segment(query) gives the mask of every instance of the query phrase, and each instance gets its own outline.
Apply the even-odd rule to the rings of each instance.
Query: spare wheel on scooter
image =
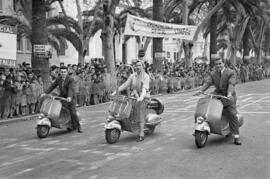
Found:
[[[157,114],[162,114],[164,110],[164,105],[161,101],[160,99],[156,98],[151,98],[149,103],[148,106],[149,109],[153,109],[155,110]]]

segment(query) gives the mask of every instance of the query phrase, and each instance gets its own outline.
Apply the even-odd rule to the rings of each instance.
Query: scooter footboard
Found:
[[[42,119],[37,122],[37,126],[42,126],[43,125],[47,126],[51,128],[51,124],[52,126],[50,119],[46,118],[44,118]]]
[[[105,124],[104,128],[107,129],[114,129],[115,128],[121,131],[122,129],[122,127],[119,121],[115,120],[113,121],[112,121],[108,123]]]

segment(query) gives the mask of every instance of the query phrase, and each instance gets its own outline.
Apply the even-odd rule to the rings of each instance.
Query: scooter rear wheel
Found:
[[[40,125],[38,126],[37,127],[37,136],[40,138],[44,138],[48,136],[50,130],[49,126],[44,125]]]
[[[120,132],[121,134],[120,130],[116,129],[106,129],[105,134],[105,136],[107,143],[112,144],[118,142],[118,141],[120,137]]]
[[[200,148],[204,147],[207,141],[208,137],[208,133],[205,131],[195,131],[195,143],[198,148]]]
[[[145,135],[150,135],[154,133],[155,129],[155,127],[150,127],[145,131]]]

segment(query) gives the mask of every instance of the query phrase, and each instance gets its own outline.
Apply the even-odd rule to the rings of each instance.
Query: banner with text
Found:
[[[11,67],[15,67],[16,65],[17,46],[17,29],[16,27],[4,25],[0,24],[0,66]]]
[[[184,25],[180,25],[155,21],[150,20],[143,18],[135,17],[137,16],[128,15],[127,17],[127,21],[126,21],[124,34],[126,35],[141,36],[153,37],[168,38],[175,38],[188,40],[192,40],[194,35],[197,28],[197,26]]]

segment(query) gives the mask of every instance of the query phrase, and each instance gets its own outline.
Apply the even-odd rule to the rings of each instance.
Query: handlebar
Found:
[[[109,98],[113,100],[114,99],[120,97],[126,98],[134,100],[136,100],[138,99],[134,97],[130,97],[122,95],[109,95]]]
[[[210,98],[215,97],[222,98],[228,100],[230,100],[228,97],[220,95],[208,93],[201,92],[203,93],[200,93],[206,96],[209,96]]]
[[[48,94],[44,94],[46,95],[40,96],[42,97],[46,96],[54,100],[56,99],[64,101],[69,102],[67,99],[62,97],[50,95]]]
[[[113,100],[114,99],[120,97],[121,97],[133,100],[137,100],[137,98],[129,96],[120,95],[116,95],[114,96],[110,95],[109,98]],[[149,97],[145,97],[144,99],[149,99]]]
[[[52,96],[52,99],[58,99],[63,101],[70,102],[65,98],[56,96]]]

